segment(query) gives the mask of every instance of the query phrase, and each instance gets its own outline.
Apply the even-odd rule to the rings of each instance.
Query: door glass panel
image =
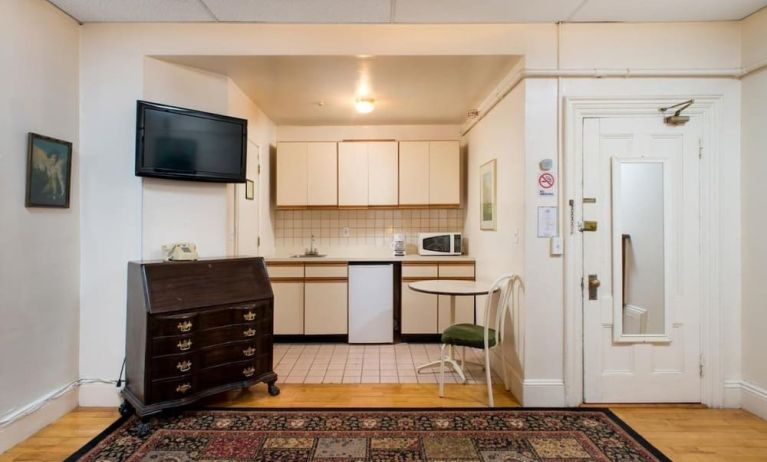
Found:
[[[621,326],[620,337],[666,335],[666,312],[665,215],[664,166],[662,162],[643,161],[639,162],[620,161],[615,168],[613,213],[614,223],[614,270],[616,314],[616,326]]]

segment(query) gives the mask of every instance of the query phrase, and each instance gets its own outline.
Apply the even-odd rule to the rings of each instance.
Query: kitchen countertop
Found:
[[[473,257],[465,255],[457,256],[431,256],[409,255],[402,257],[395,257],[391,255],[385,256],[375,255],[369,256],[360,256],[348,257],[338,256],[316,257],[286,257],[282,256],[264,257],[267,264],[272,263],[336,263],[359,262],[427,262],[431,263],[450,262],[461,262],[470,263],[476,261]]]

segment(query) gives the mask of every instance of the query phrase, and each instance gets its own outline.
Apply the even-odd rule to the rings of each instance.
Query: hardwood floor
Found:
[[[746,462],[767,461],[767,422],[741,410],[716,410],[692,406],[617,406],[610,409],[673,460],[679,462],[718,462],[731,461]],[[233,393],[221,400],[206,402],[210,406],[257,407],[480,407],[486,404],[485,385],[446,385],[446,398],[439,399],[434,384],[315,385],[301,384],[282,384],[282,393],[277,397],[268,397],[263,386],[256,386],[250,391],[237,394]],[[61,461],[112,423],[118,416],[116,409],[94,408],[81,408],[73,411],[0,456],[0,462],[39,461]],[[495,395],[497,406],[518,406],[512,396],[497,386]]]

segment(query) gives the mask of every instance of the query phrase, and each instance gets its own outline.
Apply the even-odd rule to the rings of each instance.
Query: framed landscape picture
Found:
[[[480,167],[480,230],[496,230],[496,216],[497,212],[496,197],[496,159],[487,162]]]
[[[72,143],[29,132],[28,141],[27,176],[26,181],[26,198],[25,203],[26,207],[48,207],[69,208],[72,158]]]

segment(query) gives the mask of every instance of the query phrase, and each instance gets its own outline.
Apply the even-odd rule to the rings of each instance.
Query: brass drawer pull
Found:
[[[250,357],[254,355],[256,350],[252,347],[248,347],[242,351],[244,356],[246,357]]]
[[[186,351],[190,349],[192,345],[192,340],[190,339],[185,339],[187,340],[179,341],[177,344],[177,348],[181,351]]]
[[[190,383],[187,382],[178,386],[177,385],[176,392],[179,393],[184,394],[188,392],[192,387]]]
[[[255,373],[255,368],[251,366],[246,368],[242,371],[244,376],[246,377],[250,377],[254,375]]]
[[[192,328],[192,322],[187,320],[187,321],[178,324],[177,327],[179,331],[184,332],[189,332]]]
[[[250,328],[242,332],[245,337],[251,337],[255,336],[256,332],[256,330],[252,328]]]
[[[192,362],[188,360],[184,361],[180,361],[176,366],[177,369],[181,372],[186,372],[190,370],[192,365]]]
[[[244,320],[248,321],[252,321],[256,318],[256,314],[252,311],[249,311],[243,315]]]

